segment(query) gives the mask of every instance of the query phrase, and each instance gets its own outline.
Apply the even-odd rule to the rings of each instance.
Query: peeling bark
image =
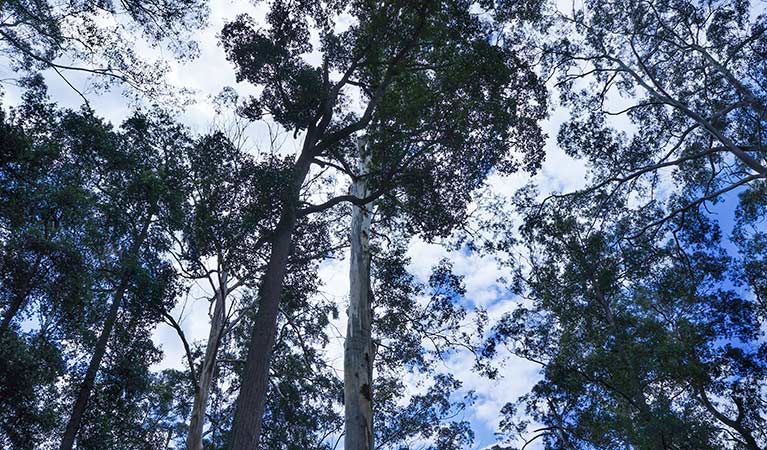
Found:
[[[370,203],[363,206],[353,205],[350,235],[351,254],[350,259],[350,299],[344,357],[344,392],[345,422],[344,445],[345,450],[373,450],[372,376],[374,353],[372,338],[372,316],[370,270],[370,252],[369,241],[372,217]],[[359,177],[352,183],[351,194],[360,198],[365,198],[370,194],[366,176],[370,163],[370,157],[364,154],[364,146],[358,142],[361,160]]]

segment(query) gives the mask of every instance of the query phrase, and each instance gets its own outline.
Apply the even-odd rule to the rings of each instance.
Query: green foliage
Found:
[[[765,18],[746,2],[644,1],[589,2],[566,11],[552,5],[542,9],[540,56],[557,81],[561,102],[571,113],[558,132],[558,145],[568,155],[587,163],[586,187],[576,192],[550,195],[541,202],[535,189],[525,188],[515,202],[525,217],[519,235],[509,234],[485,247],[513,254],[521,252],[513,285],[526,302],[499,322],[486,344],[487,357],[503,348],[541,365],[543,378],[529,394],[504,408],[502,430],[510,439],[542,440],[547,448],[762,448],[765,444],[763,301],[763,226],[765,98],[763,57]],[[722,202],[736,211],[734,224],[723,218],[721,225],[734,231],[725,237],[708,206]],[[511,229],[507,223],[493,227],[493,231]]]
[[[50,103],[39,75],[25,78],[23,104],[0,111],[0,446],[13,448],[55,447],[115,302],[119,307],[79,430],[78,449],[182,447],[197,381],[191,377],[204,351],[192,342],[186,370],[152,371],[162,357],[151,336],[192,283],[208,278],[215,294],[224,282],[238,290],[228,300],[203,434],[207,448],[227,448],[247,354],[270,354],[267,348],[249,348],[256,317],[275,317],[277,337],[271,363],[260,449],[333,449],[342,430],[343,389],[328,352],[339,304],[322,294],[318,265],[345,245],[344,210],[330,209],[339,203],[374,204],[373,271],[375,362],[375,440],[381,448],[406,448],[416,439],[437,450],[472,447],[475,434],[461,415],[474,399],[456,378],[440,373],[435,363],[459,352],[475,352],[462,280],[444,260],[422,284],[408,270],[407,247],[414,237],[436,242],[467,225],[467,206],[489,175],[541,169],[548,96],[541,74],[551,75],[570,114],[556,137],[563,152],[588,164],[585,190],[540,200],[532,187],[522,190],[513,206],[525,216],[522,228],[511,230],[508,215],[484,230],[501,235],[467,248],[521,252],[512,285],[524,301],[489,330],[478,365],[492,377],[504,374],[488,360],[504,349],[540,365],[542,378],[527,395],[503,407],[500,431],[510,444],[520,436],[551,449],[759,449],[767,445],[764,396],[767,371],[763,324],[767,309],[765,169],[765,19],[746,1],[590,1],[565,13],[542,1],[271,0],[264,27],[245,14],[226,24],[219,37],[238,79],[254,85],[258,94],[240,104],[238,114],[250,120],[270,119],[303,140],[298,158],[251,155],[220,131],[195,137],[162,111],[136,112],[116,128],[88,110],[63,110]],[[0,50],[18,70],[28,73],[50,68],[90,73],[146,90],[161,78],[163,68],[142,63],[125,36],[104,25],[104,14],[160,45],[172,40],[180,58],[195,54],[183,31],[204,24],[207,7],[196,0],[55,3],[0,0]],[[720,201],[737,203],[732,231],[728,236],[702,207]],[[263,289],[267,264],[287,260],[282,288]],[[338,185],[364,177],[371,189],[370,199],[337,194]],[[403,373],[415,374],[422,382],[414,395],[406,390]],[[481,334],[485,312],[475,311]],[[614,111],[611,106],[626,101],[629,109]],[[262,292],[282,292],[276,302]]]
[[[327,332],[330,318],[338,318],[335,303],[316,295],[320,283],[316,277],[317,261],[313,258],[300,258],[304,250],[316,251],[313,247],[325,248],[326,242],[308,239],[297,244],[283,296],[280,323],[270,378],[270,387],[264,421],[264,431],[260,448],[295,450],[306,448],[331,448],[331,443],[324,441],[328,436],[338,431],[342,426],[338,408],[342,390],[341,382],[327,362],[325,349],[329,343]],[[231,332],[226,334],[223,340],[208,413],[212,431],[207,439],[213,449],[226,448],[230,433],[234,402],[241,381],[240,375],[250,337],[253,317],[256,311],[257,298],[246,298],[243,303],[247,305]]]
[[[526,435],[530,420],[543,424],[531,438],[542,438],[548,448],[658,448],[686,444],[699,448],[752,448],[764,439],[763,402],[760,398],[767,374],[757,304],[748,293],[741,294],[729,280],[737,267],[722,246],[719,227],[703,214],[675,222],[675,232],[626,241],[626,223],[603,220],[597,229],[592,218],[578,215],[573,202],[550,206],[533,205],[521,230],[530,266],[518,266],[520,293],[531,302],[504,317],[494,328],[484,350],[485,357],[494,355],[502,348],[541,365],[543,378],[528,394],[504,407],[502,429],[511,440]]]
[[[238,79],[262,87],[260,93],[243,104],[240,113],[254,120],[268,116],[287,130],[303,134],[302,150],[296,162],[290,194],[286,199],[279,236],[292,233],[292,217],[305,217],[346,201],[362,204],[374,199],[384,227],[400,230],[405,237],[417,233],[429,239],[446,236],[466,218],[466,207],[472,193],[494,169],[508,173],[523,165],[530,170],[538,169],[542,156],[543,137],[537,122],[545,116],[545,92],[528,61],[508,45],[492,44],[493,27],[471,12],[472,1],[435,2],[290,2],[278,0],[270,2],[264,29],[258,29],[254,20],[245,15],[226,25],[220,36],[229,60],[234,63]],[[313,165],[354,180],[366,176],[372,199],[335,195],[323,204],[310,204],[317,196],[303,190]],[[384,281],[404,290],[403,295],[382,290],[381,295],[396,298],[400,305],[391,304],[390,318],[417,311],[401,269],[392,268],[393,279]],[[454,327],[462,312],[436,300],[418,319],[426,320],[422,325]],[[257,384],[264,374],[247,373],[244,383],[252,383],[242,404],[260,403],[263,387]],[[413,337],[402,360],[422,365],[420,339]],[[268,339],[251,344],[249,359],[262,367],[268,350],[257,347],[271,345]],[[249,430],[258,430],[258,419],[251,419],[252,411],[238,410],[238,420]],[[347,12],[354,19],[344,30],[337,30],[333,21]],[[367,144],[361,155],[356,144],[357,133],[364,131]],[[356,162],[367,155],[372,159],[365,173],[360,173]],[[270,321],[275,298],[268,298],[264,316]],[[311,31],[319,32],[319,45],[312,44]],[[323,171],[311,180],[332,178]],[[319,56],[320,62],[313,66],[306,59]],[[237,439],[249,434],[239,425]],[[513,152],[523,154],[521,164]]]
[[[253,20],[245,15],[226,25],[220,36],[228,57],[236,66],[238,79],[264,87],[262,94],[243,103],[241,113],[256,120],[266,114],[287,129],[306,132],[305,144],[313,161],[321,166],[328,162],[345,177],[367,176],[375,196],[385,195],[379,205],[384,215],[400,214],[401,226],[429,237],[444,236],[465,218],[465,207],[470,195],[492,170],[514,171],[521,165],[534,172],[541,164],[543,139],[538,123],[546,114],[546,91],[526,60],[509,45],[491,44],[492,26],[470,12],[470,2],[359,2],[322,4],[274,1],[266,18],[270,28],[258,30]],[[362,129],[367,133],[372,163],[370,174],[358,174],[354,168],[358,156],[352,135]],[[329,18],[346,11],[357,20],[344,31],[338,33],[329,23]],[[320,53],[322,62],[318,68],[307,63],[304,56],[313,51]],[[320,45],[315,49],[308,38],[313,25],[320,33]],[[362,113],[353,105],[362,103]],[[523,161],[516,160],[515,154],[523,155]]]
[[[696,1],[640,2],[622,1],[590,2],[558,20],[561,32],[553,33],[543,49],[543,57],[559,80],[560,98],[571,111],[571,117],[560,129],[557,141],[566,154],[586,160],[592,169],[588,187],[583,193],[626,200],[634,193],[637,204],[633,209],[662,207],[666,212],[649,218],[637,230],[663,225],[669,218],[720,200],[726,193],[742,188],[761,190],[767,173],[764,164],[766,105],[764,48],[767,43],[765,17],[748,6],[748,2],[700,2]],[[616,129],[619,124],[631,124],[621,132]],[[585,73],[582,64],[590,66]]]
[[[233,276],[254,285],[262,265],[263,251],[269,234],[278,220],[284,198],[291,165],[288,161],[276,158],[259,161],[238,148],[220,133],[200,137],[188,154],[190,172],[187,179],[190,187],[183,225],[183,242],[180,256],[189,266],[186,270],[204,277],[200,271],[208,258],[216,257],[221,258],[223,266]]]
[[[0,52],[16,72],[31,73],[53,68],[60,77],[83,74],[92,76],[93,85],[103,88],[116,83],[143,92],[155,92],[164,82],[162,78],[167,68],[158,62],[147,61],[134,48],[132,41],[137,35],[145,38],[146,42],[153,45],[168,44],[179,59],[196,56],[198,46],[191,40],[190,31],[203,26],[207,22],[208,9],[204,2],[193,0],[137,0],[92,2],[79,0],[68,0],[60,2],[17,0],[4,0],[0,5],[3,21],[0,25]]]
[[[179,200],[184,187],[179,158],[186,144],[185,131],[161,115],[134,115],[117,131],[87,110],[79,112],[60,110],[48,103],[43,85],[36,81],[25,95],[25,103],[3,115],[2,134],[4,141],[0,192],[3,264],[7,267],[2,278],[3,324],[0,336],[6,344],[2,359],[4,399],[2,441],[15,448],[36,448],[56,441],[70,412],[72,397],[80,382],[89,355],[117,287],[128,280],[118,328],[112,333],[108,353],[96,382],[96,392],[82,428],[81,448],[121,448],[123,439],[153,448],[159,425],[144,422],[148,417],[139,400],[154,394],[156,376],[149,373],[149,366],[159,355],[148,335],[160,317],[160,312],[171,307],[177,294],[176,273],[162,256],[171,242],[166,231],[178,223]]]
[[[21,336],[5,334],[0,337],[3,346],[0,355],[0,405],[3,412],[0,418],[0,441],[4,446],[17,449],[36,449],[43,437],[55,429],[58,422],[56,403],[59,394],[54,382],[65,372],[65,360],[57,343],[43,334]]]
[[[404,407],[393,407],[392,403],[386,402],[378,406],[378,415],[387,420],[378,420],[377,439],[378,445],[382,448],[404,449],[409,448],[407,443],[417,437],[431,443],[422,448],[432,450],[441,449],[450,450],[470,447],[474,441],[474,435],[467,421],[451,420],[458,416],[472,400],[471,395],[462,401],[453,401],[453,393],[461,387],[461,382],[449,375],[438,375],[423,394],[414,395]]]

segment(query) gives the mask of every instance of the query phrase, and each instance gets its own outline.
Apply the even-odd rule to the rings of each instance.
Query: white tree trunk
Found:
[[[204,358],[198,379],[190,422],[190,427],[186,443],[187,450],[203,450],[202,436],[205,419],[205,414],[210,392],[213,373],[225,323],[225,305],[227,294],[227,276],[225,270],[220,277],[220,284],[216,292],[214,309]]]
[[[362,207],[353,205],[350,236],[351,251],[350,266],[350,299],[344,359],[344,389],[345,423],[344,450],[373,450],[372,405],[372,376],[374,353],[371,331],[372,321],[370,274],[370,257],[369,238],[371,226],[371,204]],[[358,141],[358,149],[360,153],[360,177],[353,182],[351,189],[353,195],[363,198],[369,195],[366,175],[369,169],[370,159],[364,144]]]

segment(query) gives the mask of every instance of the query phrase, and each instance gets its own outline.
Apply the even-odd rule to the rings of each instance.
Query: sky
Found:
[[[252,93],[254,87],[236,82],[233,67],[225,58],[223,49],[218,43],[217,35],[224,23],[241,13],[248,13],[257,19],[264,17],[264,8],[245,1],[214,0],[212,6],[209,26],[196,34],[200,47],[200,56],[191,62],[178,63],[165,51],[137,46],[148,54],[167,59],[171,69],[166,78],[172,85],[193,90],[193,104],[179,110],[178,119],[196,133],[207,132],[216,118],[211,99],[226,86],[232,86],[241,94]],[[491,381],[472,371],[472,355],[459,351],[445,360],[439,369],[454,375],[464,383],[461,394],[474,390],[477,400],[465,411],[464,418],[472,423],[476,436],[475,449],[487,448],[496,442],[494,434],[499,422],[499,412],[504,404],[527,392],[539,378],[539,368],[532,363],[509,356],[498,380]],[[504,274],[491,257],[463,252],[450,252],[441,246],[415,240],[408,251],[412,261],[409,270],[422,281],[427,281],[432,267],[445,257],[453,262],[455,273],[463,276],[467,291],[464,301],[469,308],[481,307],[487,310],[491,319],[499,317],[517,306],[520,302],[496,282]],[[571,158],[558,149],[554,141],[559,124],[568,117],[566,112],[553,106],[550,118],[542,125],[549,137],[546,148],[547,156],[542,168],[533,178],[542,193],[571,191],[584,185],[586,169],[582,163]],[[348,296],[348,258],[324,261],[319,271],[323,282],[322,293],[344,305]],[[188,302],[182,316],[180,307],[174,310],[189,341],[203,342],[208,336],[208,303],[204,298]],[[135,108],[117,90],[100,94],[90,93],[86,94],[96,113],[117,125]],[[154,368],[183,367],[183,348],[174,330],[167,325],[159,324],[153,336],[164,352],[164,360]],[[78,108],[82,102],[82,98],[54,74],[48,73],[46,77],[51,98],[63,107]],[[335,338],[327,350],[327,360],[343,373],[343,337],[341,333],[345,328],[345,317],[342,313],[328,333]],[[492,192],[508,196],[531,180],[524,173],[505,177],[493,176],[487,181]],[[264,125],[256,124],[250,130],[250,143],[255,152],[268,146],[268,134]],[[7,106],[18,103],[19,91],[8,88],[3,103]],[[284,152],[298,152],[297,142],[287,138],[282,148]],[[70,81],[87,93],[87,80],[72,75]],[[412,385],[411,392],[417,392],[417,375],[409,374],[404,377]],[[141,108],[152,108],[144,103]]]

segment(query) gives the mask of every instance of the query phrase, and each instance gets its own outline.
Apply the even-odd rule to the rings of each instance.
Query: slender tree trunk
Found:
[[[371,204],[363,206],[353,205],[350,235],[350,299],[344,357],[344,397],[345,417],[344,450],[373,450],[372,373],[373,369],[374,351],[372,339],[372,317],[370,267],[370,253],[369,240],[371,225]],[[364,199],[370,194],[365,175],[369,169],[369,157],[364,154],[364,147],[358,145],[361,154],[360,175],[352,184],[351,194]]]
[[[42,256],[38,255],[36,258],[29,276],[25,280],[23,289],[15,295],[12,302],[3,314],[2,322],[0,324],[0,337],[8,330],[13,319],[23,307],[27,300],[30,294],[34,277],[38,270],[42,260]]]
[[[638,426],[644,429],[652,441],[651,444],[655,450],[664,450],[669,447],[670,443],[666,443],[666,439],[663,430],[657,429],[657,423],[654,419],[651,409],[646,397],[642,383],[636,368],[628,353],[621,351],[618,356],[627,371],[631,390],[628,394],[633,403],[629,408],[637,408],[639,422],[631,426]],[[621,346],[628,344],[623,336],[622,331],[616,322],[614,314],[610,302],[601,291],[596,280],[592,278],[592,287],[596,296],[604,311],[604,318],[608,325],[614,338],[618,341]]]
[[[117,287],[102,330],[99,336],[92,356],[84,378],[82,382],[62,439],[59,450],[72,450],[92,389],[95,383],[95,378],[106,350],[108,342],[117,319],[121,304],[130,282],[131,274],[127,269],[123,267],[123,275]],[[136,258],[141,247],[146,239],[153,212],[150,211],[141,231],[126,254],[127,258],[123,258],[123,260]]]
[[[225,303],[228,293],[226,287],[228,281],[225,270],[220,279],[220,285],[216,293],[214,310],[204,358],[198,380],[196,380],[196,390],[190,422],[190,428],[186,442],[187,450],[202,450],[203,446],[202,437],[205,414],[210,391],[213,373],[225,323]]]
[[[231,450],[255,450],[258,446],[265,407],[269,375],[269,366],[276,333],[280,299],[282,292],[291,243],[297,220],[297,207],[301,187],[308,173],[311,163],[311,144],[308,144],[298,159],[295,168],[291,196],[287,200],[279,222],[275,227],[270,254],[260,291],[259,306],[255,318],[247,358],[242,376],[240,392],[238,398],[232,431]]]
[[[101,362],[105,353],[110,336],[118,315],[121,302],[127,289],[129,277],[125,275],[122,280],[116,291],[103,328],[97,342],[83,381],[81,385],[61,442],[60,450],[71,450],[72,448],[88,402],[91,391],[95,383],[95,378]]]

